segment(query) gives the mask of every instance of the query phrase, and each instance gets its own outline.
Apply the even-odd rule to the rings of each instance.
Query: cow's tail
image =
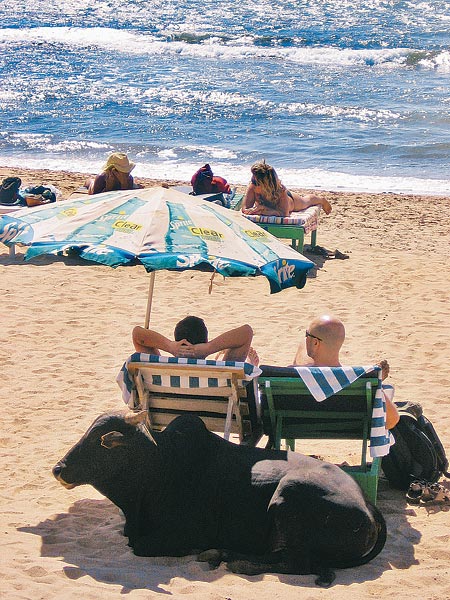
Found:
[[[359,557],[351,558],[345,560],[340,564],[333,563],[333,568],[349,568],[359,566],[369,562],[381,552],[385,544],[387,536],[387,531],[385,519],[379,510],[375,506],[370,503],[367,503],[377,526],[378,532],[377,538],[373,547],[365,554]]]

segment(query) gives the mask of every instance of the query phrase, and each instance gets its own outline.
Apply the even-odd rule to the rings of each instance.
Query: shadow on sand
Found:
[[[33,526],[20,527],[19,531],[38,535],[42,537],[41,556],[46,557],[61,558],[67,564],[64,568],[65,575],[71,579],[77,579],[87,575],[99,582],[122,586],[122,593],[135,589],[144,589],[164,594],[172,594],[165,588],[175,578],[206,583],[217,581],[227,573],[226,566],[222,563],[218,569],[209,571],[208,564],[197,562],[194,555],[181,558],[169,557],[138,557],[133,554],[123,534],[124,521],[117,508],[108,499],[100,500],[86,499],[75,502],[66,513],[58,514]],[[353,583],[377,580],[391,565],[398,569],[405,569],[417,562],[414,558],[414,545],[420,541],[420,533],[411,527],[406,518],[406,506],[402,493],[384,489],[381,483],[380,507],[386,518],[388,526],[388,538],[384,551],[370,563],[357,568],[336,571],[335,585],[349,585]],[[279,581],[295,587],[315,588],[315,575],[302,576],[279,574]],[[234,575],[250,582],[262,581],[263,575],[254,576]]]

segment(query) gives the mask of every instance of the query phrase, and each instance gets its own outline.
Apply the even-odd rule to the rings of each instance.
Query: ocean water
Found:
[[[188,179],[199,166],[209,161],[215,173],[234,183],[248,183],[250,164],[261,158],[274,165],[286,185],[317,189],[450,194],[450,1],[338,0],[295,1],[281,0],[204,0],[156,0],[0,0],[0,165],[90,172],[97,173],[110,151],[121,150],[137,163],[134,174],[147,177]]]

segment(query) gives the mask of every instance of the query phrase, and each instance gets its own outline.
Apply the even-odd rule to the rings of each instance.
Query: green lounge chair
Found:
[[[279,449],[284,438],[288,448],[295,451],[295,440],[330,439],[356,440],[360,442],[360,458],[356,465],[342,466],[359,484],[371,501],[376,504],[378,481],[382,453],[388,453],[389,445],[386,439],[382,441],[372,438],[374,421],[373,412],[376,394],[380,384],[377,373],[363,374],[344,388],[319,402],[315,400],[307,386],[294,368],[266,367],[262,366],[262,373],[258,378],[264,432],[269,438],[268,446]],[[384,447],[379,456],[369,457],[369,440],[376,453],[378,448]]]

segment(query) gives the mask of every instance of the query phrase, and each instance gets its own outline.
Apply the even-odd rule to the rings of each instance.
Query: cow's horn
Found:
[[[133,425],[137,425],[145,422],[147,418],[147,413],[146,409],[141,411],[137,412],[130,411],[125,414],[125,422],[128,424]]]

